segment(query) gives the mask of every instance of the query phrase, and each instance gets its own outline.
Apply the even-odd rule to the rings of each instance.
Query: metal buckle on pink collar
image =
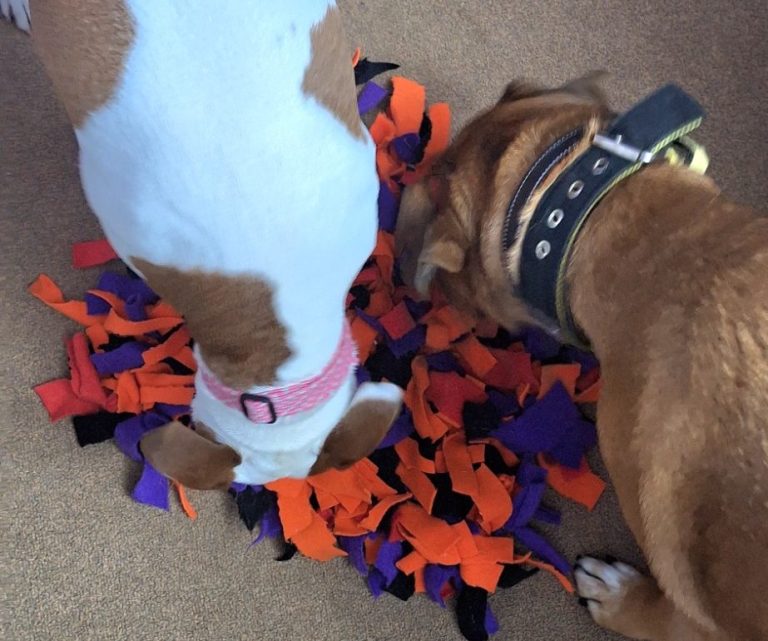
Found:
[[[247,402],[258,402],[266,405],[270,413],[270,420],[266,423],[270,424],[275,423],[277,419],[277,415],[276,410],[272,401],[268,396],[256,394],[242,393],[240,396],[240,404],[242,412],[247,419],[252,420],[249,414]]]
[[[250,421],[260,424],[272,424],[282,417],[309,411],[326,401],[340,389],[352,368],[357,364],[356,346],[348,323],[345,320],[340,342],[330,361],[320,373],[306,380],[280,387],[267,388],[254,393],[238,391],[226,386],[200,361],[199,372],[206,387],[215,398],[226,405],[241,412]]]

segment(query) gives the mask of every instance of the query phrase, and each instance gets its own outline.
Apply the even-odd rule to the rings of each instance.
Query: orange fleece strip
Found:
[[[571,397],[575,398],[576,394],[575,392],[576,382],[580,375],[581,371],[581,366],[577,363],[568,364],[548,365],[541,367],[541,382],[538,397],[539,399],[546,395],[557,381],[561,382]]]
[[[375,532],[378,528],[386,513],[394,506],[409,500],[413,495],[408,493],[400,495],[391,495],[383,498],[373,507],[369,511],[367,516],[360,521],[359,525],[369,532]]]
[[[87,327],[92,325],[99,324],[102,320],[102,316],[89,316],[87,312],[87,307],[85,301],[67,301],[58,287],[47,275],[41,274],[33,282],[28,288],[29,292],[44,303],[55,310],[59,313],[76,322]]]
[[[435,462],[425,458],[420,454],[418,444],[413,438],[405,438],[395,445],[395,450],[403,464],[410,468],[417,469],[427,474],[434,474],[436,471]]]
[[[172,479],[171,482],[176,491],[183,511],[192,520],[197,519],[198,513],[189,501],[184,486]]]
[[[541,455],[536,459],[540,466],[548,471],[547,483],[560,494],[585,506],[588,510],[592,511],[603,492],[606,484],[590,470],[587,461],[583,460],[579,470],[572,470],[556,463],[548,457]]]
[[[336,538],[329,530],[324,520],[315,512],[310,503],[310,499],[312,492],[310,485],[304,480],[292,479],[283,479],[266,485],[267,489],[274,491],[277,495],[278,507],[285,538],[293,543],[307,556],[316,560],[325,561],[341,556],[346,556],[345,552],[336,546]]]
[[[156,331],[168,331],[180,325],[183,321],[179,316],[162,316],[153,318],[143,321],[131,321],[121,317],[113,308],[108,314],[104,324],[105,329],[110,333],[120,336],[133,336],[138,337]]]
[[[413,375],[407,387],[404,397],[404,402],[412,414],[415,427],[420,436],[437,441],[448,431],[448,425],[432,411],[425,397],[426,392],[429,387],[429,373],[426,360],[423,356],[417,356],[412,363],[412,371]]]
[[[426,92],[424,87],[413,81],[396,75],[392,80],[393,91],[390,103],[389,110],[396,127],[396,136],[411,133],[417,133],[420,129],[426,104]]]
[[[164,342],[143,352],[143,359],[146,365],[157,363],[169,357],[174,357],[189,343],[190,337],[188,330],[182,327],[175,332]]]
[[[407,467],[401,462],[396,469],[396,473],[403,483],[410,491],[422,507],[429,512],[432,510],[437,493],[437,489],[425,474],[417,469]]]

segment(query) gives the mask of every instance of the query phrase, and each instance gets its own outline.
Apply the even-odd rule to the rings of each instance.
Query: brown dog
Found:
[[[713,181],[687,168],[656,160],[612,188],[587,218],[563,267],[565,306],[601,361],[604,385],[598,409],[599,443],[625,516],[647,558],[653,577],[645,577],[626,565],[582,558],[576,568],[577,587],[597,623],[630,637],[658,641],[765,641],[768,637],[768,219],[723,198]],[[515,293],[521,280],[521,254],[528,223],[541,197],[612,119],[593,77],[553,91],[512,83],[498,104],[469,123],[446,154],[433,177],[405,192],[398,232],[404,270],[423,291],[434,281],[454,304],[512,327],[540,320]],[[518,235],[505,251],[502,238],[510,202],[538,158],[566,133],[579,128],[583,132],[567,154],[557,160],[519,208]]]

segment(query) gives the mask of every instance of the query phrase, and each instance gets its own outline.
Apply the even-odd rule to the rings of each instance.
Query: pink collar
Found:
[[[326,401],[341,388],[352,367],[358,364],[356,346],[351,334],[349,323],[345,320],[339,344],[331,359],[320,373],[308,379],[281,387],[271,387],[260,390],[256,393],[243,392],[230,388],[220,381],[199,358],[198,370],[204,383],[212,395],[227,406],[242,412],[251,421],[258,424],[273,424],[280,418],[312,410]]]

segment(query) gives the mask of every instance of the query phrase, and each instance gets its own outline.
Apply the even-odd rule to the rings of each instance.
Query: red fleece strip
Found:
[[[80,269],[93,267],[102,265],[110,261],[118,258],[118,255],[106,239],[100,239],[102,240],[88,241],[77,243],[72,247],[72,263],[74,267]]]

